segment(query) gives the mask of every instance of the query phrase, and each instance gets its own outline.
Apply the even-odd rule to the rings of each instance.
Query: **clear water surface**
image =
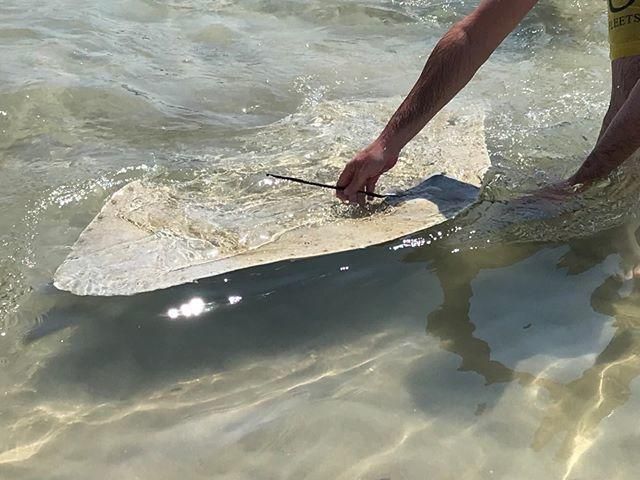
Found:
[[[263,170],[296,155],[307,174],[330,181],[349,156],[370,141],[416,78],[431,48],[448,26],[473,8],[475,1],[220,0],[2,1],[0,16],[0,478],[5,479],[419,479],[632,479],[638,470],[640,387],[640,300],[637,285],[614,276],[639,258],[626,240],[637,224],[626,215],[636,207],[628,187],[610,186],[610,200],[585,198],[579,211],[544,221],[504,206],[524,192],[573,171],[593,144],[607,103],[609,83],[604,2],[544,0],[507,41],[453,105],[481,105],[487,116],[487,142],[492,161],[481,203],[455,221],[401,242],[349,253],[258,268],[162,291],[125,298],[79,298],[51,289],[50,280],[76,238],[110,194],[130,180],[142,179],[227,198],[229,209],[242,192],[259,190]],[[204,300],[207,312],[195,318],[173,322],[166,313],[195,298]],[[332,157],[331,171],[314,171],[314,162]],[[291,189],[292,203],[304,190]],[[247,225],[263,224],[249,215]]]

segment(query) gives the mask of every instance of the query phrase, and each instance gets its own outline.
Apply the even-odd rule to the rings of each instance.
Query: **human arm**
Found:
[[[343,200],[358,201],[358,190],[373,192],[379,176],[394,166],[402,149],[471,79],[491,54],[539,0],[483,0],[473,12],[453,26],[438,43],[431,54],[418,80],[380,135],[373,143],[359,153],[347,164],[337,182],[345,190],[338,190],[338,197]]]
[[[631,90],[626,100],[609,123],[606,129],[599,139],[593,150],[578,170],[567,182],[571,185],[586,185],[606,176],[640,148],[640,130],[638,126],[640,122],[640,81],[637,81]]]

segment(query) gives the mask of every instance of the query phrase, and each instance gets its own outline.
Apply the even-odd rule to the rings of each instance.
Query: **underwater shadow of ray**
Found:
[[[58,325],[74,327],[62,348],[44,362],[34,379],[39,391],[60,391],[64,386],[77,387],[99,397],[125,398],[159,385],[227,370],[230,365],[247,360],[266,361],[285,353],[303,354],[311,350],[349,342],[364,335],[378,332],[388,326],[389,318],[415,329],[415,321],[406,319],[417,318],[424,302],[437,303],[438,298],[430,298],[420,290],[415,292],[416,300],[407,295],[407,270],[429,277],[423,266],[409,266],[399,261],[388,248],[376,248],[325,257],[264,266],[165,290],[128,297],[105,298],[64,296],[69,304],[47,314],[52,327],[39,326],[41,334],[49,335]],[[188,318],[173,322],[167,315],[168,309],[195,297],[199,297],[218,306],[193,320]],[[402,303],[383,295],[371,295],[371,291],[380,291],[390,279],[396,279],[397,296],[408,300]],[[349,271],[341,273],[339,265],[352,265]],[[39,331],[34,331],[28,340],[36,342]],[[231,306],[229,298],[239,302]]]

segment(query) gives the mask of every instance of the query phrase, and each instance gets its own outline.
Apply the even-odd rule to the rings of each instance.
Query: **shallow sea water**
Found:
[[[113,191],[134,179],[170,184],[195,193],[223,195],[229,209],[242,192],[260,193],[263,171],[299,155],[301,172],[328,182],[335,177],[342,163],[377,134],[387,115],[411,86],[438,37],[476,4],[469,1],[345,1],[119,0],[107,2],[4,0],[0,6],[0,307],[0,479],[6,479],[416,479],[632,479],[637,471],[640,352],[640,291],[633,281],[619,281],[614,274],[638,257],[623,242],[634,201],[613,185],[613,203],[587,198],[581,212],[541,222],[530,209],[504,207],[524,192],[572,172],[592,146],[607,104],[609,83],[604,2],[542,1],[452,105],[483,107],[492,167],[485,180],[482,202],[453,222],[401,241],[360,251],[257,268],[135,297],[79,298],[50,288],[53,273],[79,234]],[[195,298],[206,301],[205,312],[196,318],[172,321],[166,313]],[[314,161],[329,159],[332,171],[314,172]],[[247,216],[247,225],[265,225],[264,219]],[[305,190],[290,188],[292,204]]]

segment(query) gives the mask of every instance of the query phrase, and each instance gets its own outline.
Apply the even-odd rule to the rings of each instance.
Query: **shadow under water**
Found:
[[[627,403],[633,392],[631,384],[640,374],[640,225],[636,219],[628,219],[621,226],[584,238],[570,240],[565,244],[535,242],[469,249],[452,256],[438,250],[442,247],[415,250],[408,255],[408,261],[430,262],[443,291],[443,303],[427,315],[426,334],[439,340],[441,348],[458,356],[461,361],[457,371],[474,372],[483,378],[487,386],[517,382],[522,386],[546,391],[550,401],[530,442],[531,449],[541,451],[557,437],[561,438],[555,457],[567,467],[563,478],[569,478],[578,461],[594,442],[601,422]],[[619,263],[590,294],[590,305],[595,313],[613,318],[613,332],[607,345],[595,358],[592,365],[571,381],[562,382],[543,372],[539,376],[493,359],[491,344],[476,334],[476,322],[485,322],[485,318],[474,318],[472,311],[474,291],[473,283],[484,271],[508,268],[551,248],[566,248],[557,260],[555,269],[564,270],[568,277],[580,275],[600,265],[613,255],[619,257]],[[430,388],[421,381],[426,365],[418,364],[411,375],[410,386],[418,404],[427,406],[430,397],[424,390]],[[482,414],[487,404],[480,404],[477,414]],[[544,327],[546,318],[538,318],[539,327]],[[528,331],[534,324],[528,323],[521,328]],[[573,315],[568,307],[564,315]],[[518,292],[526,296],[530,292]]]
[[[538,398],[544,391],[542,407],[515,403],[512,408],[535,411],[536,426],[527,439],[530,452],[553,451],[568,480],[594,443],[601,423],[633,397],[632,381],[640,374],[639,354],[640,262],[637,221],[630,217],[623,225],[592,235],[560,242],[498,242],[494,239],[482,247],[464,222],[475,217],[473,208],[468,215],[409,239],[374,248],[313,259],[264,266],[161,291],[128,297],[82,298],[56,292],[55,305],[26,335],[24,348],[38,350],[52,338],[65,342],[65,348],[52,351],[27,380],[30,389],[57,401],[84,401],[106,405],[143,402],[161,395],[188,395],[191,381],[233,373],[247,362],[271,366],[287,356],[317,358],[315,352],[350,350],[363,339],[374,338],[364,361],[348,366],[348,372],[391,355],[382,348],[390,331],[404,339],[405,367],[396,372],[415,405],[429,417],[446,418],[476,401],[475,417],[492,408],[489,402],[466,398],[458,408],[449,405],[454,395],[470,396],[472,389],[437,382],[434,376],[451,376],[445,364],[433,363],[432,342],[444,352],[460,359],[456,374],[477,373],[486,388],[494,388],[494,403],[506,397],[511,384]],[[503,343],[512,341],[514,328],[522,334],[541,332],[519,356],[511,356]],[[323,366],[317,377],[304,374],[303,386],[337,375],[330,358],[322,358]],[[498,298],[516,294],[521,297],[506,300],[512,315],[520,310],[520,318],[499,319],[500,305],[492,305]],[[591,295],[568,296],[566,290],[554,298],[555,282],[561,282],[565,289],[588,288]],[[585,335],[608,342],[597,355],[580,339]],[[503,292],[491,275],[498,273],[516,286]],[[537,290],[529,291],[518,282],[522,276],[540,284]],[[527,300],[547,306],[540,313],[522,301]],[[597,316],[584,322],[578,317],[590,308]],[[420,325],[426,317],[426,338],[419,339]],[[557,374],[569,358],[571,372]],[[601,331],[611,317],[609,339]],[[574,345],[560,343],[573,335],[577,340]],[[539,355],[548,359],[539,366],[533,360]],[[466,247],[459,242],[465,236],[473,239]],[[568,330],[557,339],[552,338],[561,328]],[[515,339],[514,348],[521,348],[523,340]],[[584,359],[574,352],[587,349]]]

